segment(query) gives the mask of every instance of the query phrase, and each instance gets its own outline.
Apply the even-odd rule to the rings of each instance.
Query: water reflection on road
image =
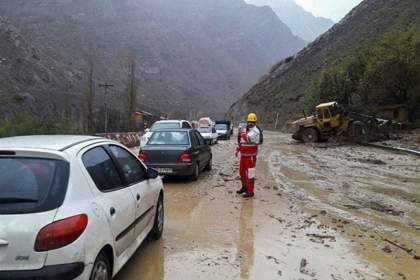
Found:
[[[254,201],[252,200],[244,200],[241,206],[239,224],[239,234],[236,241],[237,247],[237,258],[239,259],[240,267],[240,275],[241,279],[250,279],[250,270],[254,262],[254,238],[253,225],[252,223],[254,207],[253,205]]]
[[[128,279],[138,280],[157,279],[249,279],[254,262],[254,227],[253,222],[254,200],[239,200],[234,207],[230,200],[218,201],[199,186],[204,182],[198,184],[185,182],[167,183],[166,188],[166,224],[163,239],[157,242],[147,241],[142,245],[133,257],[118,275],[117,280]],[[239,210],[239,215],[233,215],[233,210]]]

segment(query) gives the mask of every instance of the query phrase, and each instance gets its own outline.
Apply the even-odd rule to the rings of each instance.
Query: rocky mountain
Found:
[[[259,6],[267,6],[271,7],[278,16],[285,24],[289,26],[293,33],[309,42],[313,41],[320,35],[325,32],[335,24],[332,20],[322,17],[316,17],[311,13],[305,10],[300,6],[293,0],[249,0],[248,2],[254,5]]]
[[[262,74],[268,70],[272,62],[291,55],[304,46],[305,41],[293,35],[288,27],[279,20],[270,8],[260,8],[247,4],[242,0],[54,0],[1,0],[0,5],[0,14],[6,17],[32,45],[54,61],[58,61],[64,66],[81,73],[83,80],[77,80],[73,86],[82,94],[88,70],[88,61],[94,61],[96,82],[111,82],[116,86],[109,95],[114,108],[121,107],[127,82],[129,57],[134,57],[137,65],[136,75],[141,91],[139,103],[152,108],[156,108],[172,117],[197,117],[190,113],[203,114],[222,115],[233,101],[238,99]],[[99,108],[103,103],[102,92],[97,88],[97,101]]]
[[[18,30],[5,19],[0,16],[0,109],[2,113],[2,118],[9,118],[21,114],[37,115],[41,118],[45,116],[45,112],[48,111],[55,115],[60,115],[64,112],[63,108],[73,109],[70,100],[74,99],[75,93],[72,89],[72,85],[77,81],[77,73],[72,71],[51,58],[32,45],[27,39],[20,34]],[[77,108],[73,108],[75,115],[79,114]]]
[[[236,119],[242,119],[247,111],[254,111],[259,114],[262,120],[268,124],[273,123],[278,112],[280,121],[286,121],[302,115],[302,111],[308,104],[312,105],[309,99],[311,95],[311,87],[314,81],[319,79],[322,71],[337,61],[345,58],[355,53],[369,43],[382,37],[384,33],[394,30],[406,30],[414,26],[420,26],[420,1],[414,0],[365,0],[350,12],[342,21],[294,56],[286,59],[273,66],[270,72],[261,78],[259,82],[250,89],[240,100],[233,104],[228,115]]]

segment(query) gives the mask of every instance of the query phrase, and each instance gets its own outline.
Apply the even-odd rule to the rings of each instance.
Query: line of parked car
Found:
[[[183,120],[169,121],[157,121],[142,139],[142,146],[138,155],[117,142],[103,138],[90,136],[25,136],[0,139],[0,280],[12,279],[111,280],[131,257],[146,237],[161,239],[164,225],[164,188],[160,175],[188,176],[196,181],[201,171],[212,169],[212,150],[202,133],[192,127],[191,123]],[[229,139],[226,133],[231,125],[219,123],[211,128],[219,132],[218,137]]]
[[[218,122],[215,124],[208,118],[202,118],[200,121],[195,123],[196,130],[189,121],[183,120],[164,120],[155,122],[150,129],[142,137],[139,158],[149,166],[155,169],[162,175],[188,176],[194,180],[197,180],[200,173],[205,170],[211,170],[212,166],[212,154],[210,145],[217,144],[218,139],[230,139],[231,131],[230,122]]]

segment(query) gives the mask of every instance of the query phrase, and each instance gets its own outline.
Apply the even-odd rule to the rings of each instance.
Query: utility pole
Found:
[[[278,111],[276,115],[275,125],[275,129],[277,129],[279,115]]]
[[[112,84],[105,83],[103,84],[99,84],[99,87],[104,88],[104,108],[105,114],[104,119],[105,117],[104,124],[104,132],[107,133],[108,125],[108,115],[107,100],[107,96],[108,88],[112,88],[115,86]]]

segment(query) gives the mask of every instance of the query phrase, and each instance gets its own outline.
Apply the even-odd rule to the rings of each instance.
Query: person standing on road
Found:
[[[258,146],[260,143],[260,139],[261,135],[260,131],[256,125],[257,117],[255,113],[250,113],[247,118],[247,127],[238,133],[240,133],[238,140],[238,146],[236,151],[236,155],[241,154],[240,163],[240,173],[242,188],[236,192],[239,194],[244,194],[243,198],[244,197],[254,197],[254,187],[255,181],[256,165],[258,150]]]

